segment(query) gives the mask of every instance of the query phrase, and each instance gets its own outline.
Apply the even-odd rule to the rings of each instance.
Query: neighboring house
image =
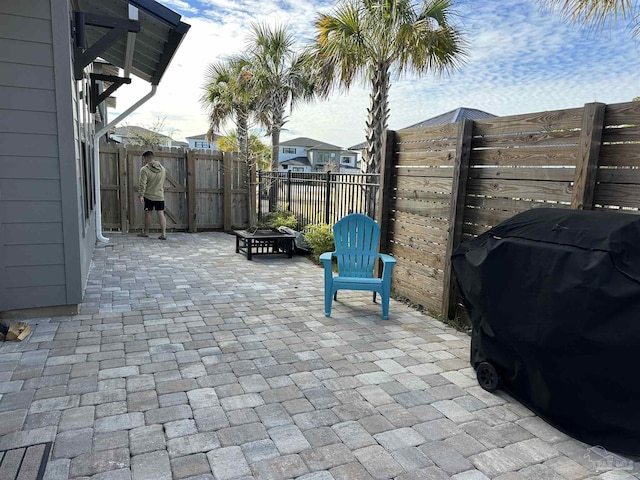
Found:
[[[305,172],[318,172],[331,170],[332,172],[353,173],[359,171],[358,158],[357,153],[351,151],[345,150],[340,147],[305,137],[299,137],[297,138],[280,143],[279,162],[280,166],[279,171]]]
[[[481,110],[469,108],[461,107],[456,109],[419,122],[403,128],[403,129],[442,125],[451,123],[455,123],[463,119],[477,120],[479,119],[496,117],[496,115]],[[364,150],[367,142],[363,142],[349,147],[349,150],[360,151],[364,156]],[[363,172],[366,167],[363,162],[362,166]]]
[[[110,139],[124,145],[128,145],[132,144],[137,145],[144,145],[145,140],[154,139],[154,145],[162,147],[173,147],[178,146],[174,140],[170,137],[139,126],[120,126],[122,127],[117,127],[111,132],[109,134]]]
[[[151,91],[139,104],[151,96],[189,28],[176,13],[152,0],[43,0],[15,1],[1,0],[0,5],[0,165],[0,313],[14,312],[18,315],[74,313],[82,300],[96,240],[105,240],[101,233],[99,158],[97,152],[97,137],[105,133],[104,114],[98,115],[106,99],[118,88],[130,83],[131,74],[149,83]],[[123,70],[123,78],[110,74],[109,70],[92,64],[99,58]]]
[[[223,137],[219,134],[214,134],[211,143],[207,139],[207,134],[203,134],[199,135],[186,137],[188,144],[189,148],[196,149],[201,149],[218,150],[217,140]]]

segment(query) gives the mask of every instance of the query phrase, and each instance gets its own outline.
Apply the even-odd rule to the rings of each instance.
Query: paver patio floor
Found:
[[[608,468],[598,472],[593,450],[550,426],[503,392],[489,394],[479,387],[468,361],[470,338],[393,299],[388,322],[380,319],[380,305],[371,303],[370,292],[340,292],[331,318],[324,318],[322,270],[305,257],[255,256],[252,262],[235,252],[235,238],[229,234],[217,233],[169,234],[168,241],[112,233],[110,244],[96,248],[80,315],[28,320],[35,330],[25,342],[0,345],[0,451],[53,441],[45,479],[153,480],[174,479],[302,479],[306,480],[413,479],[632,479],[640,470],[636,462],[634,471]]]

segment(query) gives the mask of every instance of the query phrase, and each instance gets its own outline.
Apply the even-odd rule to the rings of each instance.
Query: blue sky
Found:
[[[441,77],[432,74],[419,78],[412,76],[393,80],[390,92],[390,128],[399,129],[459,107],[477,108],[500,116],[576,107],[591,102],[615,103],[630,101],[640,94],[640,39],[631,37],[631,28],[623,23],[596,30],[565,21],[556,13],[542,7],[538,0],[458,0],[455,5],[455,21],[469,43],[469,54],[466,64],[453,74]],[[163,4],[181,14],[191,28],[152,99],[122,123],[149,127],[165,116],[165,131],[177,139],[204,133],[208,128],[206,116],[199,103],[206,65],[242,50],[246,42],[247,25],[256,21],[274,25],[287,25],[302,45],[313,37],[313,22],[318,12],[327,12],[335,5],[332,0],[158,0]],[[345,147],[364,141],[365,122],[369,100],[369,86],[358,84],[345,93],[336,93],[328,100],[300,106],[292,112],[282,134],[281,141],[302,136]],[[135,79],[132,85],[121,87],[116,93],[118,108],[110,112],[110,120],[149,91],[149,85]]]

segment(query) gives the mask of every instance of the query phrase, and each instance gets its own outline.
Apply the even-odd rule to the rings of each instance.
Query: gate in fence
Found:
[[[250,211],[255,208],[255,200],[250,188],[255,182],[255,170],[250,168],[234,154],[226,152],[175,148],[154,148],[154,155],[163,165],[167,172],[165,187],[165,212],[168,231],[229,230],[248,227],[250,223]],[[148,149],[138,146],[126,146],[103,143],[100,147],[101,211],[103,229],[127,232],[142,228],[144,219],[143,209],[137,195],[139,171],[142,165],[141,154]]]

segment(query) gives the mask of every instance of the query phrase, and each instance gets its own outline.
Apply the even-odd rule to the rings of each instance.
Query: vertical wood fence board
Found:
[[[128,205],[131,200],[127,194],[128,186],[127,173],[126,151],[123,147],[119,146],[118,151],[119,187],[119,201],[120,223],[120,228],[121,232],[129,232],[129,222],[127,213],[128,211]]]
[[[395,132],[392,130],[386,130],[383,136],[383,142],[384,148],[381,161],[381,173],[378,190],[379,194],[377,213],[377,221],[381,228],[380,235],[380,253],[390,253],[390,235],[392,219],[391,212],[393,208],[393,192],[395,179],[394,172],[395,167],[393,154],[395,146]]]
[[[232,178],[233,180],[232,170],[234,161],[230,155],[225,155],[223,162],[223,219],[224,230],[227,231],[231,230],[233,225],[232,208],[233,197],[232,192]]]
[[[187,181],[187,188],[188,222],[188,231],[194,234],[197,230],[197,218],[196,220],[197,213],[196,200],[197,196],[196,187],[196,181],[195,177],[196,173],[195,162],[196,164],[195,157],[192,151],[187,150],[186,155]]]
[[[445,258],[442,315],[452,319],[455,312],[455,304],[457,300],[457,287],[454,273],[452,269],[451,256],[454,250],[458,245],[462,236],[462,228],[465,205],[466,191],[468,177],[473,125],[471,120],[466,119],[458,123],[459,128],[455,162],[449,221],[449,230]]]
[[[605,111],[605,104],[599,103],[592,103],[585,105],[584,110],[579,149],[578,163],[576,166],[575,179],[572,199],[571,204],[572,209],[589,210],[593,208],[593,203],[599,154],[604,123]]]
[[[138,173],[135,169],[134,155],[130,151],[126,151],[127,175],[128,183],[129,213],[128,211],[129,225],[129,230],[135,230],[141,228],[142,224],[140,218],[136,218],[136,207],[139,203],[138,192]]]

